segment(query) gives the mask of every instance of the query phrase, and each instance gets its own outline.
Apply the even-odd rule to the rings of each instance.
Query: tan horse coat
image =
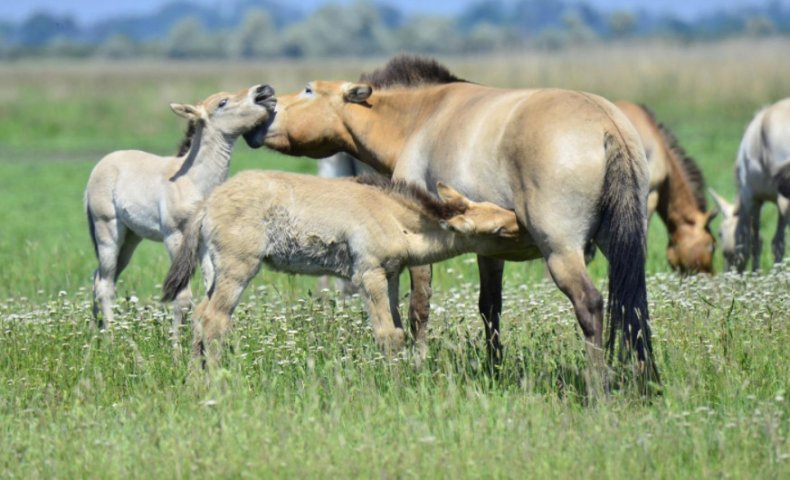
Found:
[[[270,171],[246,171],[237,175],[215,190],[195,217],[164,284],[164,299],[171,300],[187,285],[200,256],[212,267],[204,271],[208,294],[194,314],[194,354],[200,355],[207,342],[220,338],[230,325],[231,316],[245,287],[263,263],[274,270],[303,274],[332,274],[350,280],[364,295],[376,339],[383,350],[389,353],[400,350],[404,337],[398,310],[398,277],[404,266],[430,263],[468,252],[506,255],[520,249],[519,227],[514,213],[487,202],[471,202],[450,188],[439,184],[439,191],[444,200],[439,201],[420,189],[376,177],[364,180],[332,179]]]
[[[420,78],[419,69],[437,71],[443,67],[418,59],[400,57],[370,76],[370,83],[313,81],[301,92],[279,97],[275,114],[268,126],[244,136],[251,146],[264,145],[285,153],[321,158],[343,150],[382,172],[391,172],[393,177],[431,186],[437,179],[455,186],[469,198],[489,201],[514,210],[525,232],[521,251],[507,259],[545,258],[553,279],[574,305],[577,318],[594,355],[602,348],[603,300],[586,273],[583,251],[586,243],[593,238],[610,262],[610,309],[612,317],[609,345],[614,349],[616,332],[622,329],[625,348],[636,347],[640,360],[648,361],[650,375],[656,374],[650,359],[650,340],[644,271],[648,168],[638,135],[622,112],[603,98],[586,93],[554,89],[506,90],[462,82],[445,71],[441,80]],[[488,318],[489,345],[498,349],[498,318]],[[387,82],[387,70],[399,79]],[[414,326],[418,340],[423,325]]]
[[[691,158],[686,155],[671,132],[663,125],[657,122],[653,113],[645,107],[626,101],[619,101],[615,103],[626,115],[637,130],[645,150],[650,172],[650,191],[648,199],[648,218],[656,211],[668,230],[669,242],[667,249],[667,258],[671,267],[685,273],[704,272],[713,273],[712,261],[715,242],[708,225],[715,215],[716,211],[706,211],[704,180],[700,171]]]

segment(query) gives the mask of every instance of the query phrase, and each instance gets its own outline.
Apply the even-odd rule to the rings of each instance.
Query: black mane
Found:
[[[192,142],[192,138],[196,130],[196,122],[190,120],[187,127],[184,138],[181,142],[176,156],[179,157],[186,155],[189,151],[191,147]]]
[[[402,180],[393,180],[387,177],[380,175],[363,175],[354,178],[357,183],[373,186],[380,189],[389,194],[394,194],[409,202],[414,204],[422,211],[436,220],[446,220],[457,215],[464,213],[467,209],[466,204],[460,200],[455,200],[446,202],[439,199],[424,189],[412,183],[409,183]]]
[[[692,188],[696,203],[699,209],[704,212],[707,211],[707,202],[705,194],[706,187],[703,173],[695,161],[685,150],[679,143],[678,139],[670,129],[664,124],[657,120],[655,114],[650,108],[645,105],[640,105],[650,118],[657,126],[671,153],[676,157]]]
[[[382,68],[361,75],[359,81],[371,84],[375,88],[384,89],[397,86],[408,87],[424,85],[453,83],[466,81],[454,75],[445,67],[432,58],[402,54],[394,57]]]

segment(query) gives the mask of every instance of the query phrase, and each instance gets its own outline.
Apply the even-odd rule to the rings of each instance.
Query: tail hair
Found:
[[[175,256],[168,272],[162,288],[163,292],[162,301],[173,301],[179,293],[188,286],[197,266],[197,260],[200,241],[200,233],[205,214],[205,210],[201,206],[193,216],[184,234],[184,238],[181,247]]]
[[[632,151],[636,151],[637,146],[625,143],[607,132],[604,140],[607,157],[607,164],[601,201],[602,225],[607,226],[608,236],[609,285],[607,315],[609,322],[609,332],[606,346],[611,360],[617,350],[621,360],[627,360],[635,350],[639,361],[643,362],[648,380],[659,382],[659,376],[653,360],[653,352],[649,319],[645,273],[646,251],[646,193],[640,186],[639,169]]]

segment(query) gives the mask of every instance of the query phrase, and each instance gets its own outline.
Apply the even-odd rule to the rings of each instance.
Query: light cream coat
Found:
[[[238,136],[267,120],[274,105],[273,90],[267,85],[258,85],[234,94],[218,92],[197,105],[171,104],[172,111],[193,123],[194,129],[189,150],[184,156],[164,157],[137,150],[116,151],[102,158],[90,175],[85,193],[85,203],[90,231],[99,263],[94,275],[93,293],[94,297],[93,312],[96,319],[102,313],[100,325],[111,326],[113,316],[112,307],[117,279],[128,263],[136,247],[142,239],[163,241],[171,258],[181,246],[184,227],[199,203],[227,178],[232,147]],[[187,285],[177,296],[174,308],[173,329],[175,336],[185,308],[190,306],[191,293]]]
[[[760,212],[764,202],[773,202],[777,204],[779,212],[776,230],[772,243],[773,258],[776,263],[782,262],[785,251],[785,231],[790,222],[790,199],[779,192],[782,175],[790,166],[790,97],[760,110],[746,128],[736,159],[735,174],[738,191],[738,198],[734,205],[715,192],[711,191],[724,217],[720,225],[719,233],[726,271],[734,267],[739,273],[745,270],[750,258],[753,272],[759,270],[762,245],[759,233],[760,227]]]

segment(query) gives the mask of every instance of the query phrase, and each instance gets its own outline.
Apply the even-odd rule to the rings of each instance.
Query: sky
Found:
[[[0,5],[0,19],[14,21],[22,20],[37,11],[46,10],[53,13],[68,14],[83,22],[90,22],[103,18],[120,14],[140,14],[152,12],[168,0],[1,0]],[[649,0],[645,1],[631,0],[584,0],[588,3],[604,9],[643,9],[648,11],[673,13],[684,18],[692,18],[702,13],[724,7],[729,8],[745,5],[765,4],[767,0]],[[475,0],[432,1],[428,0],[378,0],[398,7],[408,13],[456,13],[468,4],[475,3]],[[355,0],[299,0],[299,6],[306,10],[325,3],[350,3]],[[209,4],[217,4],[224,0],[192,0],[198,3]],[[790,0],[780,0],[784,3],[790,3]],[[292,4],[288,0],[283,3]]]

